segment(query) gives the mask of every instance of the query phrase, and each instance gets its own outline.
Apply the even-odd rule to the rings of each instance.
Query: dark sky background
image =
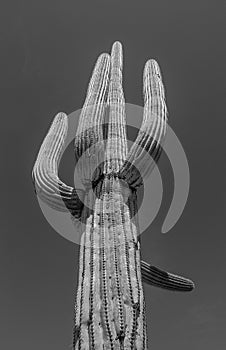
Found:
[[[59,350],[68,349],[71,342],[73,304],[77,278],[78,247],[57,234],[44,218],[34,194],[31,179],[31,170],[41,142],[55,114],[60,110],[69,114],[82,107],[88,82],[97,56],[102,52],[110,51],[112,43],[120,39],[124,48],[124,90],[127,103],[142,105],[142,71],[147,58],[156,58],[162,70],[170,115],[170,124],[182,143],[189,162],[191,181],[189,198],[182,217],[168,234],[160,234],[161,228],[172,198],[172,171],[165,157],[161,159],[160,166],[163,170],[164,188],[163,202],[157,218],[142,236],[142,254],[144,259],[158,266],[193,279],[197,288],[191,293],[176,293],[145,286],[148,326],[149,348],[156,350],[224,349],[226,345],[225,258],[226,237],[225,226],[225,152],[225,55],[225,1],[192,0],[106,1],[47,0],[43,1],[21,0],[6,2],[1,12],[0,59],[1,123],[1,200],[0,295],[0,348],[6,350],[18,349],[25,350]],[[65,181],[71,182],[74,158],[71,151],[70,165],[61,173]]]

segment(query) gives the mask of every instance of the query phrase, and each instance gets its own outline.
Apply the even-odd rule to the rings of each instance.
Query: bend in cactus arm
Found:
[[[146,62],[144,70],[143,82],[144,107],[142,124],[136,140],[129,150],[128,156],[120,172],[120,174],[127,182],[131,187],[136,188],[142,185],[144,177],[150,174],[160,156],[162,148],[161,145],[165,137],[167,120],[167,109],[165,99],[164,89],[159,66],[155,60],[151,59]],[[150,162],[150,155],[154,159]]]
[[[68,124],[67,115],[64,113],[58,113],[55,117],[49,130],[41,145],[37,158],[32,171],[32,177],[36,193],[46,204],[55,209],[61,211],[70,211],[74,216],[78,218],[81,216],[81,212],[83,208],[83,202],[84,192],[81,188],[77,190],[61,181],[58,175],[58,169],[60,157],[62,153],[67,134]]]

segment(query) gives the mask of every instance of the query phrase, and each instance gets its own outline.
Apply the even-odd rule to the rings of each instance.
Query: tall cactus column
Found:
[[[128,151],[126,133],[125,103],[122,85],[122,45],[118,42],[114,42],[111,54],[102,54],[98,59],[89,84],[86,98],[80,116],[74,143],[78,170],[84,189],[76,189],[66,185],[59,179],[58,172],[59,161],[66,138],[68,125],[67,116],[60,112],[55,118],[42,144],[32,173],[37,195],[55,210],[70,212],[72,218],[84,222],[80,244],[79,275],[74,314],[73,349],[82,350],[116,349],[121,350],[147,350],[147,339],[143,282],[169,290],[186,291],[192,290],[194,286],[193,282],[187,279],[161,270],[141,260],[139,236],[139,228],[136,215],[137,209],[136,190],[142,185],[143,177],[150,173],[161,152],[161,144],[166,131],[167,112],[161,75],[157,62],[151,59],[146,63],[144,71],[144,115],[142,124],[136,140],[132,147]],[[150,163],[150,155],[154,161]]]
[[[103,180],[100,198],[95,200],[94,214],[88,218],[86,228],[81,241],[79,283],[76,303],[75,324],[78,338],[75,348],[88,349],[145,349],[146,333],[143,308],[144,303],[141,279],[140,262],[140,253],[137,244],[137,237],[136,226],[131,223],[129,209],[124,202],[120,182],[113,178]]]
[[[75,322],[75,336],[78,335],[77,344],[74,338],[74,346],[78,349],[146,349],[146,327],[144,315],[144,302],[140,264],[140,253],[137,238],[137,228],[131,219],[128,203],[131,191],[125,181],[119,180],[119,171],[126,159],[127,153],[127,143],[125,125],[125,105],[122,87],[122,46],[117,42],[113,45],[110,60],[110,72],[109,87],[107,93],[107,101],[105,107],[108,111],[108,122],[107,141],[105,145],[104,164],[97,174],[100,178],[90,178],[95,184],[94,190],[95,198],[93,205],[93,214],[87,217],[87,225],[82,237],[80,256],[82,260],[80,265],[79,286],[76,303]],[[85,129],[95,133],[94,139],[102,142],[101,127],[92,123],[96,121],[94,112],[102,102],[100,95],[92,90],[97,100],[91,100],[93,105],[92,112],[87,117],[88,125],[85,125],[83,111],[81,121]],[[87,154],[84,160],[85,165],[81,168],[80,177],[84,180],[84,184],[88,187],[87,168],[93,170]],[[98,69],[99,63],[98,61],[94,73],[94,78],[104,87],[103,70]],[[75,150],[82,150],[81,141],[78,137],[75,143]],[[107,66],[106,56],[102,56],[105,60],[105,65]],[[95,72],[102,72],[101,77]],[[103,119],[98,122],[103,124]]]

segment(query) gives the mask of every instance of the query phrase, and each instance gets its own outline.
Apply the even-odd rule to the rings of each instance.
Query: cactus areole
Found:
[[[143,177],[148,175],[160,156],[162,142],[166,133],[167,111],[163,84],[159,66],[155,60],[148,60],[145,65],[143,80],[144,110],[143,120],[137,138],[129,150],[127,145],[126,130],[125,102],[122,86],[122,46],[120,42],[115,42],[112,47],[111,54],[101,54],[97,61],[89,84],[86,98],[80,115],[78,127],[74,139],[75,159],[80,160],[78,172],[85,189],[76,189],[68,186],[59,179],[58,172],[59,160],[68,131],[68,116],[62,112],[57,114],[42,144],[33,169],[32,175],[37,195],[51,207],[59,211],[70,211],[71,217],[85,223],[80,242],[79,275],[74,314],[73,337],[73,350],[128,349],[147,350],[147,331],[143,282],[159,287],[179,291],[191,291],[195,285],[188,279],[163,271],[141,260],[138,222],[137,217],[137,191],[143,182]],[[148,162],[145,154],[149,155]]]

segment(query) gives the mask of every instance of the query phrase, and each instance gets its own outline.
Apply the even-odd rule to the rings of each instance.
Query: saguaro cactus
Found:
[[[64,113],[57,114],[43,142],[33,169],[33,179],[37,194],[49,205],[56,210],[63,211],[69,210],[72,217],[85,223],[80,242],[79,276],[74,315],[73,349],[121,349],[147,349],[147,339],[143,282],[167,289],[181,291],[191,291],[194,286],[192,281],[161,270],[141,260],[140,252],[139,229],[137,218],[137,202],[136,191],[142,184],[144,177],[150,173],[161,152],[161,143],[166,132],[167,112],[163,85],[159,66],[155,60],[149,60],[144,67],[144,112],[143,121],[136,140],[129,151],[127,146],[126,129],[125,103],[122,85],[122,45],[116,41],[112,47],[111,55],[103,53],[98,59],[89,84],[86,98],[80,115],[78,128],[74,140],[76,158],[78,162],[78,170],[84,189],[76,189],[66,185],[59,179],[58,172],[59,161],[67,134],[68,118]]]

